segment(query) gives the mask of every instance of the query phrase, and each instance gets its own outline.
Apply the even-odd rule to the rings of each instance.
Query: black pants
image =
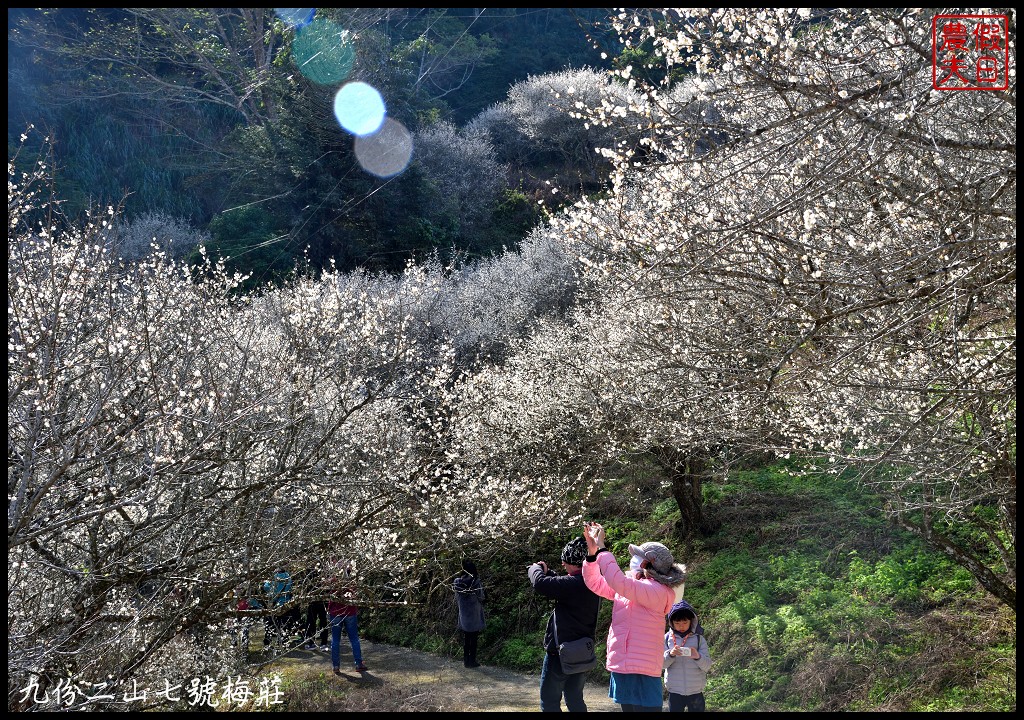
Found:
[[[669,693],[669,712],[681,712],[685,711],[696,712],[706,712],[705,698],[702,692],[690,695],[682,695],[675,693]]]
[[[316,636],[318,622],[320,627],[319,636],[319,644],[322,646],[328,646],[329,626],[325,602],[321,601],[313,601],[307,606],[306,617],[306,623],[304,637],[308,642],[312,642]]]
[[[468,667],[476,666],[478,664],[476,659],[477,653],[478,639],[481,632],[469,632],[463,631],[464,635],[464,665]]]
[[[541,673],[540,688],[540,704],[542,712],[561,712],[561,703],[564,696],[566,708],[569,712],[587,712],[587,708],[584,698],[584,689],[587,672],[568,674],[564,673],[559,655],[555,653],[546,653]]]

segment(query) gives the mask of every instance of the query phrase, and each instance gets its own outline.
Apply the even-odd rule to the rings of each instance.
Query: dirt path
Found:
[[[485,665],[470,669],[464,667],[462,661],[366,640],[361,641],[365,663],[370,670],[360,673],[352,669],[350,649],[344,639],[342,645],[343,660],[341,676],[334,676],[338,681],[367,685],[389,686],[402,689],[419,688],[448,697],[456,698],[465,711],[502,712],[539,711],[539,666],[536,674],[531,675]],[[620,710],[607,696],[607,683],[588,679],[584,694],[589,712],[610,712]],[[330,655],[314,650],[293,650],[288,656],[277,661],[330,671]]]

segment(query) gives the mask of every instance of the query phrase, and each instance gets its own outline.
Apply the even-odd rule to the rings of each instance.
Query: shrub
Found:
[[[872,600],[881,603],[890,601],[905,606],[913,606],[940,601],[950,596],[969,592],[974,586],[973,580],[968,572],[943,556],[925,552],[917,542],[910,542],[874,564],[854,556],[849,569],[849,578],[854,587],[864,593]]]
[[[191,226],[185,219],[174,217],[161,212],[146,212],[131,220],[120,223],[110,237],[110,245],[112,250],[125,260],[136,261],[148,256],[155,251],[162,252],[174,259],[184,258],[198,246],[207,244],[210,240],[209,234]]]

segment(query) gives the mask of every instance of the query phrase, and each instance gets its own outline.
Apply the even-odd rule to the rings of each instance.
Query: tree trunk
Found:
[[[698,453],[683,453],[672,450],[664,449],[656,453],[658,463],[669,474],[672,495],[680,511],[680,519],[676,528],[676,534],[680,537],[685,538],[697,534],[705,536],[717,530],[720,524],[710,519],[704,510],[702,494],[702,485],[711,461],[706,455]]]
[[[1016,587],[1006,582],[964,547],[962,543],[957,543],[935,531],[926,515],[921,524],[901,515],[897,515],[895,519],[899,526],[921,537],[930,547],[943,553],[966,568],[985,589],[1009,608],[1016,610]]]

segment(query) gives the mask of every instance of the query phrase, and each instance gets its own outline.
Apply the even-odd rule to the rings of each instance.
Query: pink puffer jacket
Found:
[[[584,562],[583,574],[586,585],[596,594],[613,602],[612,618],[606,648],[606,670],[613,672],[661,677],[663,667],[663,654],[667,615],[684,586],[674,589],[648,578],[636,579],[629,574],[623,574],[610,551],[598,554],[595,562]]]

